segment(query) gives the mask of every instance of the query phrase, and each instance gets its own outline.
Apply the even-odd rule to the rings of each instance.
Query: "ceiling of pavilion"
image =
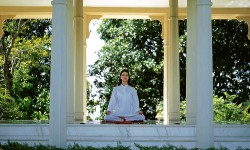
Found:
[[[83,0],[84,2],[84,6],[93,7],[168,7],[169,0],[120,0]],[[51,6],[51,0],[0,0],[0,6]],[[250,0],[212,0],[213,6],[211,7],[216,8],[250,8]],[[179,7],[186,7],[187,5],[187,0],[178,0],[179,2]]]

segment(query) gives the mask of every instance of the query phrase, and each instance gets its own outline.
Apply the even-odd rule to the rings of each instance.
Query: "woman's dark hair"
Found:
[[[121,77],[121,74],[124,72],[127,72],[129,77],[128,81],[128,85],[132,86],[130,82],[130,75],[128,70],[127,69],[123,69],[120,73],[120,76],[119,77]],[[119,78],[119,82],[118,85],[121,85],[122,83],[122,82],[121,78]]]

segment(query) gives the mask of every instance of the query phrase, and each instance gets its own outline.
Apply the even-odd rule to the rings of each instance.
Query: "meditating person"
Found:
[[[142,111],[139,110],[139,101],[137,93],[134,87],[131,86],[130,81],[130,77],[129,72],[127,69],[123,69],[120,73],[120,78],[118,86],[114,87],[110,100],[106,114],[104,117],[104,121],[141,121],[145,120],[145,116],[144,116]]]

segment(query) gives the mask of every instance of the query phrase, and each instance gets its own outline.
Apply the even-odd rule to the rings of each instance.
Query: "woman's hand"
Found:
[[[137,111],[138,114],[142,115],[143,113],[143,111]]]
[[[105,113],[106,115],[110,115],[111,112],[110,111],[106,111]]]
[[[124,120],[122,121],[126,121],[126,118],[123,116],[117,116],[122,119]]]

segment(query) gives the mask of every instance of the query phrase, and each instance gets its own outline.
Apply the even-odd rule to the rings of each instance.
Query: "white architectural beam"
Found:
[[[196,19],[197,27],[195,31],[197,37],[196,39],[197,41],[195,50],[197,54],[197,72],[195,72],[197,75],[196,96],[197,94],[197,109],[196,132],[197,148],[209,148],[213,146],[214,142],[214,138],[213,113],[213,93],[212,62],[212,34],[211,11],[211,4],[212,6],[211,0],[197,0],[196,6],[197,8],[197,12]]]
[[[187,31],[188,29],[187,40],[187,91],[187,101],[186,114],[187,124],[196,124],[196,147],[203,149],[208,148],[213,146],[214,142],[213,119],[213,97],[212,62],[212,34],[211,11],[211,0],[190,0],[188,4],[188,24]]]
[[[86,66],[84,66],[84,59],[87,59],[84,57],[83,50],[83,41],[86,40],[83,36],[83,0],[74,0],[74,4],[75,8],[74,13],[75,11],[74,19],[75,17],[75,47],[76,51],[75,60],[75,103],[75,120],[77,121],[81,121],[81,122],[85,121],[84,118],[84,108],[84,104],[86,101],[84,103],[84,93],[85,93],[83,88],[84,78],[84,68],[86,68]]]
[[[163,92],[163,106],[164,120],[164,124],[169,124],[169,115],[168,117],[169,113],[167,112],[169,112],[168,107],[168,70],[167,66],[168,62],[167,58],[168,58],[169,41],[168,38],[169,40],[169,30],[168,25],[169,27],[169,20],[168,22],[167,18],[164,18],[162,25],[162,30],[164,45],[164,75],[163,90],[164,94]]]
[[[179,65],[179,33],[178,12],[178,0],[169,0],[169,24],[168,29],[169,39],[169,46],[167,50],[167,83],[168,89],[167,87],[168,115],[169,123],[179,123],[180,119],[180,86]]]
[[[75,89],[74,82],[75,84],[74,78],[74,74],[75,74],[74,70],[75,62],[74,64],[75,59],[74,36],[74,17],[73,4],[73,0],[67,0],[67,123],[73,123],[74,121],[74,111],[75,93]]]
[[[186,123],[189,124],[196,124],[196,109],[197,101],[196,94],[197,70],[197,52],[195,51],[196,43],[197,43],[196,38],[197,38],[195,29],[196,30],[197,29],[196,18],[197,11],[196,4],[196,0],[190,0],[187,4],[187,43],[186,70]]]
[[[187,39],[187,83],[186,87],[187,91],[187,97],[186,118],[187,124],[196,124],[196,147],[204,149],[213,146],[214,141],[213,120],[213,92],[212,63],[212,34],[211,11],[211,0],[189,0],[188,3],[188,17],[187,32],[188,30]]]
[[[83,22],[83,120],[86,121],[87,121],[87,63],[86,59],[87,61],[87,56],[86,52],[87,50],[87,46],[86,41],[87,43],[87,37],[90,35],[87,35],[87,30],[89,30],[89,21],[88,23],[86,19],[84,19]],[[87,18],[86,15],[85,18]]]
[[[53,0],[52,3],[53,8],[52,15],[52,43],[51,64],[51,68],[50,91],[50,99],[51,97],[50,106],[50,118],[49,122],[50,128],[49,134],[50,132],[49,143],[50,145],[54,145],[58,147],[65,148],[67,147],[67,132],[66,127],[67,105],[67,97],[68,99],[67,90],[67,82],[68,84],[67,77],[67,38],[67,0]]]

